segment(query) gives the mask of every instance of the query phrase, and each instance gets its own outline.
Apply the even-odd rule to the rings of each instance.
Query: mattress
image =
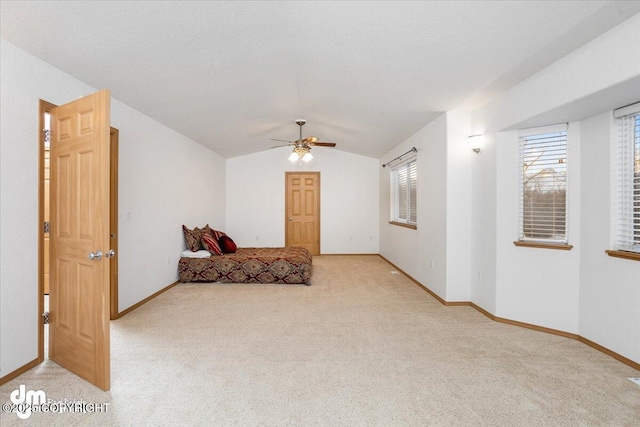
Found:
[[[283,248],[238,248],[236,253],[212,256],[207,258],[189,258],[181,257],[178,264],[179,280],[183,282],[211,282],[234,283],[262,283],[303,284],[310,285],[312,258],[308,250],[297,247]]]

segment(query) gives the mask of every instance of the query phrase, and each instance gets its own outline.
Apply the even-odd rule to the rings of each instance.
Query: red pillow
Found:
[[[214,237],[209,234],[203,234],[201,240],[202,238],[202,243],[203,247],[209,251],[212,255],[222,255],[222,251],[218,241],[215,240]]]
[[[219,244],[224,254],[225,253],[235,253],[237,249],[237,247],[233,240],[229,237],[226,235],[222,235],[219,240]]]

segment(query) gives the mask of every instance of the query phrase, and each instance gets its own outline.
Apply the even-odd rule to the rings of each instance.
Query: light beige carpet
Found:
[[[49,360],[0,388],[1,403],[9,402],[9,393],[23,383],[29,389],[43,389],[52,400],[81,398],[88,403],[110,403],[108,414],[33,414],[25,423],[12,414],[1,413],[1,425],[165,425],[426,426],[479,426],[640,425],[640,388],[626,378],[640,376],[639,372],[574,340],[493,322],[470,307],[445,307],[402,275],[389,274],[394,268],[377,256],[315,256],[311,286],[231,284],[180,284],[112,324],[112,390],[105,394]]]

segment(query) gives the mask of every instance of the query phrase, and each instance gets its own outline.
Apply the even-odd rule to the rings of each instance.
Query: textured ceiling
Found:
[[[293,120],[301,116],[308,120],[303,133],[338,143],[338,149],[378,158],[442,113],[464,103],[478,105],[639,11],[640,2],[569,1],[529,2],[194,2],[27,2],[2,1],[0,22],[2,38],[95,87],[111,89],[113,96],[227,158],[268,149],[273,144],[268,138],[296,139],[298,130]]]

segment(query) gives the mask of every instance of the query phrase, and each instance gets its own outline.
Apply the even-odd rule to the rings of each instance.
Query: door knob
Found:
[[[112,249],[110,249],[105,255],[106,258],[113,258],[115,255],[115,251]]]
[[[101,251],[97,251],[96,253],[90,252],[88,256],[89,260],[95,260],[93,259],[101,260],[102,256],[103,255]]]
[[[291,221],[292,221],[292,217],[289,217],[288,220]]]

